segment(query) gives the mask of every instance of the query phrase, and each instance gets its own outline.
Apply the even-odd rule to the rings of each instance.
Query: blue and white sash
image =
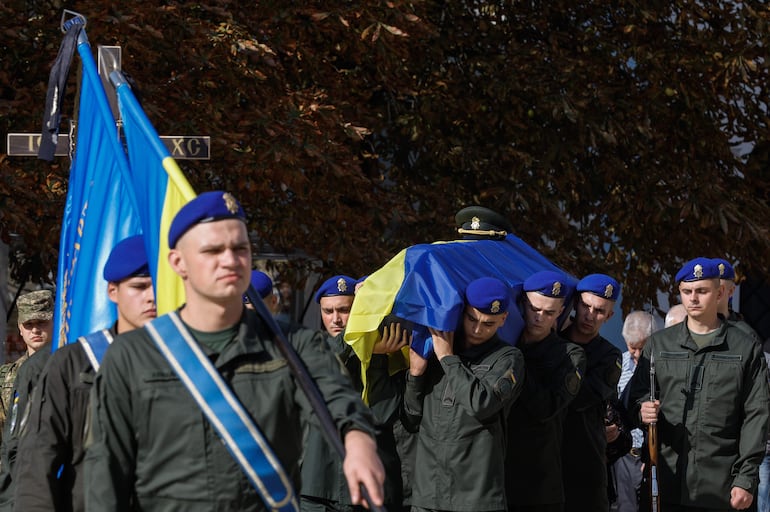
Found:
[[[83,348],[94,370],[98,372],[102,360],[107,349],[113,341],[113,336],[107,328],[103,330],[94,332],[87,335],[79,337],[78,341]]]
[[[177,312],[171,312],[145,324],[145,328],[224,442],[230,452],[261,496],[264,503],[270,510],[299,512],[299,505],[292,483],[266,440],[240,402],[183,323]]]

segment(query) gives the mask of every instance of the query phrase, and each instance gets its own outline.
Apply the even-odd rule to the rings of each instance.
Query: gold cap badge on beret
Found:
[[[703,275],[703,267],[699,264],[698,264],[694,266],[694,271],[693,273],[694,277],[698,278],[700,279]],[[720,276],[721,274],[721,268],[720,270]]]
[[[611,298],[613,294],[614,288],[612,284],[607,284],[607,285],[604,292],[604,296],[607,298]]]
[[[346,292],[347,290],[347,285],[345,279],[341,278],[340,277],[337,281],[337,290],[342,293]]]
[[[721,262],[718,266],[720,279],[721,278],[724,276],[725,272],[725,265],[722,263]]]
[[[238,205],[237,201],[231,193],[225,192],[222,197],[225,203],[226,209],[232,214],[238,213]]]
[[[494,300],[491,305],[490,310],[491,314],[495,314],[499,313],[501,305],[500,301],[496,300]]]
[[[553,285],[551,294],[555,297],[559,297],[561,294],[561,288],[562,286],[560,282],[556,281]]]

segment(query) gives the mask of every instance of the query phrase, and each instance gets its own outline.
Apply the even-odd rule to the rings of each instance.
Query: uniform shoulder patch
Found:
[[[519,381],[512,368],[511,368],[496,381],[493,387],[493,391],[498,398],[502,400],[511,396]]]

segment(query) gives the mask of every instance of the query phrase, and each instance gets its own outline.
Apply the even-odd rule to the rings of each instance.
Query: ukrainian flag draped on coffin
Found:
[[[374,344],[380,339],[380,328],[384,321],[400,322],[412,331],[413,339],[412,346],[426,358],[433,352],[428,327],[446,331],[456,331],[461,324],[464,302],[463,292],[468,283],[480,277],[497,277],[511,287],[513,300],[520,296],[523,281],[533,273],[543,270],[553,270],[563,273],[568,282],[564,284],[573,290],[578,280],[559,268],[519,238],[509,234],[502,240],[463,240],[416,245],[403,250],[381,268],[367,277],[364,284],[356,294],[347,325],[344,338],[362,362],[362,378],[365,384],[365,371],[369,364]],[[521,312],[512,306],[505,324],[497,334],[506,342],[515,344],[525,324]],[[391,358],[391,371],[399,368],[399,358]],[[571,292],[565,303],[571,301]]]
[[[113,246],[122,239],[140,233],[138,213],[127,158],[118,137],[115,122],[88,43],[83,30],[78,41],[77,49],[82,63],[82,78],[77,119],[77,145],[70,171],[68,190],[61,230],[58,266],[55,318],[55,332],[58,336],[53,348],[75,341],[78,337],[109,326],[116,320],[116,308],[107,296],[107,285],[102,276],[102,269]]]
[[[168,249],[167,235],[171,221],[180,208],[195,196],[193,189],[164,145],[134,95],[130,87],[119,73],[113,72],[111,79],[116,88],[136,194],[155,293],[158,316],[178,308],[184,301],[184,290],[181,278],[173,272],[167,261]]]

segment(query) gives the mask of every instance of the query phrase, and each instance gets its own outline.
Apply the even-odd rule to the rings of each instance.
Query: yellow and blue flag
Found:
[[[415,245],[403,250],[382,267],[367,277],[365,283],[356,294],[344,337],[361,361],[366,396],[365,372],[370,362],[374,345],[381,337],[380,331],[383,323],[398,322],[412,331],[412,348],[426,358],[433,352],[428,328],[446,331],[456,331],[461,324],[464,307],[464,290],[471,281],[481,277],[495,277],[509,285],[514,302],[520,296],[524,280],[534,273],[543,270],[553,270],[564,274],[569,288],[573,289],[577,282],[575,278],[555,265],[515,235],[509,235],[503,240],[462,240]],[[524,326],[522,312],[513,305],[504,325],[498,332],[498,337],[511,344],[515,344]],[[396,371],[405,365],[404,357],[391,357],[391,371]],[[408,347],[402,353],[408,359]]]
[[[161,140],[133,93],[130,87],[119,73],[113,73],[111,79],[116,87],[134,186],[156,298],[158,316],[178,308],[184,301],[184,290],[181,278],[172,271],[167,259],[169,249],[167,235],[172,220],[180,208],[196,195],[191,186]]]
[[[115,244],[128,236],[143,233],[147,251],[159,315],[171,311],[184,302],[184,291],[181,281],[168,264],[167,232],[172,219],[181,206],[194,197],[195,193],[164,145],[128,86],[119,74],[116,86],[128,153],[124,147],[83,28],[78,35],[77,48],[83,67],[83,73],[77,117],[77,142],[69,177],[68,192],[62,224],[57,279],[55,330],[58,336],[53,348],[75,341],[78,337],[109,326],[117,317],[116,306],[107,298],[107,284],[102,275],[103,266]],[[66,73],[68,67],[56,65],[51,73]]]
[[[107,284],[102,275],[103,266],[114,244],[127,237],[138,234],[141,230],[128,162],[117,133],[115,122],[84,31],[82,31],[76,46],[82,62],[82,78],[77,119],[77,143],[70,171],[68,190],[62,224],[59,251],[56,303],[54,319],[56,338],[53,349],[76,340],[80,336],[105,328],[115,321],[117,313],[114,304],[107,298]]]

